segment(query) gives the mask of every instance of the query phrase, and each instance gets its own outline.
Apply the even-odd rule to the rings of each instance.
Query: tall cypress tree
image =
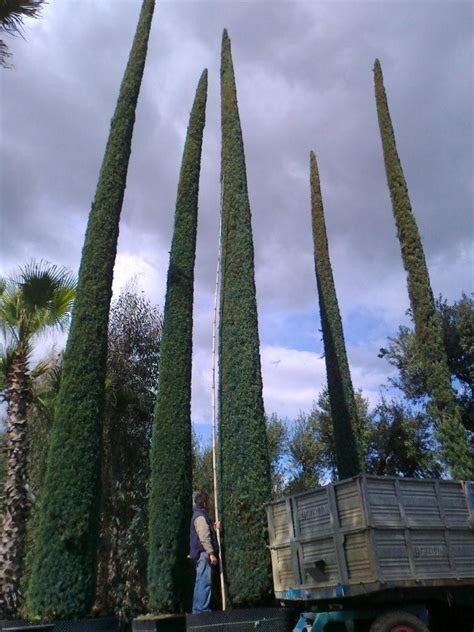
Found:
[[[189,577],[189,571],[186,558],[189,550],[189,525],[192,507],[192,446],[190,408],[191,402],[191,386],[194,271],[201,153],[207,94],[207,69],[200,78],[190,117],[180,174],[175,215],[174,233],[171,247],[160,355],[160,366],[151,451],[151,470],[148,585],[151,608],[163,612],[176,612],[184,609]]]
[[[383,82],[383,77],[380,62],[376,59],[374,69],[376,104],[383,149],[386,173],[403,261],[407,276],[408,291],[414,320],[417,345],[422,359],[428,389],[432,397],[437,424],[438,438],[440,442],[444,460],[453,476],[457,478],[468,478],[474,476],[473,456],[470,452],[466,432],[462,424],[451,385],[446,353],[443,343],[442,329],[436,311],[422,244],[417,225],[412,210],[406,183],[397,150],[395,138]]]
[[[104,407],[108,317],[121,210],[126,182],[136,108],[146,57],[148,41],[155,1],[144,0],[133,44],[121,87],[90,215],[82,254],[76,298],[64,360],[62,377],[55,422],[52,433],[30,585],[27,603],[30,613],[56,617],[73,617],[87,614],[94,600],[100,485],[101,438]]]
[[[263,401],[254,268],[254,254],[243,142],[239,116],[230,41],[225,29],[222,44],[221,75],[222,172],[223,184],[222,215],[222,274],[220,304],[219,401],[221,480],[221,495],[225,568],[230,598],[235,606],[256,603],[269,593],[271,588],[268,553],[265,544],[265,514],[264,503],[270,499],[270,474]]]
[[[318,168],[315,154],[311,151],[310,162],[312,224],[316,275],[325,355],[329,398],[333,423],[337,471],[340,479],[358,475],[362,470],[354,429],[357,425],[357,410],[347,357],[342,325],[330,260]]]

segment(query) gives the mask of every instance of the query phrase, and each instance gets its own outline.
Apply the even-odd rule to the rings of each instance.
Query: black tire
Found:
[[[378,617],[371,626],[369,632],[429,632],[428,627],[416,616],[407,612],[401,611],[392,611]],[[396,630],[398,626],[401,630]]]

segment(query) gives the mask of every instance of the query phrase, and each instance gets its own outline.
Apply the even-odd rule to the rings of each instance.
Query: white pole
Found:
[[[212,442],[212,460],[215,514],[215,519],[217,526],[216,532],[219,548],[219,566],[222,606],[222,610],[226,610],[226,596],[224,579],[222,550],[220,532],[219,511],[218,494],[217,471],[217,465],[216,406],[216,356],[217,310],[219,286],[220,274],[221,252],[222,209],[223,191],[223,183],[221,178],[220,212],[219,231],[219,238],[214,297],[213,330],[212,331],[212,374],[211,397]]]

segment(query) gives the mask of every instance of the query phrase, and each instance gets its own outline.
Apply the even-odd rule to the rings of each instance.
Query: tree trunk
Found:
[[[4,489],[4,511],[2,533],[0,544],[0,606],[2,611],[13,614],[17,611],[21,598],[19,586],[21,577],[21,569],[25,546],[26,524],[28,509],[26,481],[27,453],[27,411],[29,400],[28,376],[24,351],[18,350],[9,373],[7,391],[7,432],[6,455],[7,468]]]

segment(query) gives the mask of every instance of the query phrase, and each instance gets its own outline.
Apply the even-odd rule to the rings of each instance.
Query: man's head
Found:
[[[205,510],[207,510],[209,502],[209,497],[207,493],[205,492],[199,492],[195,495],[194,502],[196,507]]]

